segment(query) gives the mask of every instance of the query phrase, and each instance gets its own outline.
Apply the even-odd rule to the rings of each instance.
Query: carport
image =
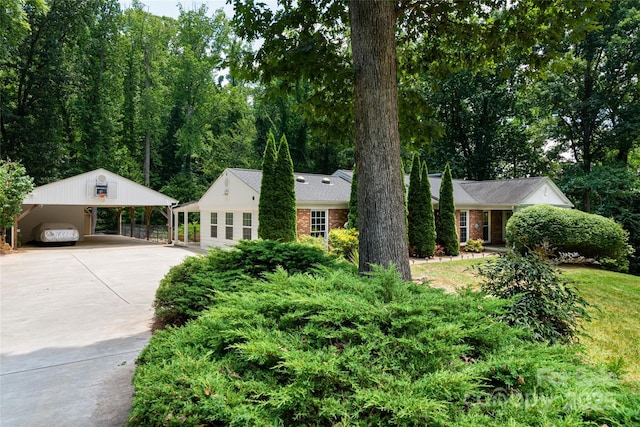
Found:
[[[97,209],[106,208],[117,217],[118,233],[120,233],[123,212],[128,211],[131,223],[131,236],[133,236],[133,222],[136,208],[144,208],[147,228],[146,238],[149,239],[150,219],[153,209],[157,209],[167,220],[167,232],[168,244],[172,241],[172,208],[178,204],[177,200],[104,169],[98,169],[38,187],[24,198],[22,213],[15,219],[12,234],[12,246],[15,248],[18,241],[25,243],[31,240],[33,229],[42,222],[64,222],[73,224],[79,230],[81,241],[85,234],[92,234]]]

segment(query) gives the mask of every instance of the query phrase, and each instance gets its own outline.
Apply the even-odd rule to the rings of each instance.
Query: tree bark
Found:
[[[398,121],[398,95],[396,79],[396,48],[395,33],[396,15],[393,1],[349,0],[354,73],[355,152],[358,175],[358,205],[360,236],[359,257],[359,269],[361,273],[369,272],[374,264],[387,267],[393,263],[404,280],[410,280],[411,276],[406,238],[406,229],[403,190],[403,174],[401,163]]]

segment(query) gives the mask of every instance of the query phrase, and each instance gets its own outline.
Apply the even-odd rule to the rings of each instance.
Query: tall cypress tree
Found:
[[[357,191],[357,174],[355,165],[354,165],[352,174],[351,189],[349,204],[348,220],[345,228],[358,230],[358,214]]]
[[[434,255],[436,240],[435,217],[433,208],[431,188],[429,179],[428,168],[425,161],[422,166],[421,171],[421,189],[420,193],[421,201],[420,206],[422,207],[421,211],[421,215],[424,219],[425,226],[424,233],[424,243],[422,255],[426,257],[430,257]]]
[[[419,236],[422,232],[420,228],[419,195],[421,188],[421,181],[420,160],[418,155],[414,154],[412,164],[410,175],[410,180],[407,199],[407,204],[408,240],[410,252],[418,256],[423,256],[419,253],[418,246]]]
[[[446,254],[456,256],[459,252],[459,244],[456,226],[455,210],[453,194],[453,186],[451,172],[449,163],[447,163],[443,172],[439,196],[439,220],[437,226],[437,236],[440,243],[443,247]]]
[[[276,229],[275,218],[277,218],[278,210],[277,211],[278,201],[274,194],[277,187],[277,183],[274,176],[277,156],[275,138],[272,132],[269,132],[263,158],[261,188],[259,201],[258,226],[258,236],[262,239],[276,239],[277,237],[274,230]]]
[[[287,140],[284,133],[280,141],[274,171],[274,181],[276,184],[275,199],[277,203],[276,213],[277,235],[276,239],[285,242],[295,241],[297,238],[297,217],[295,187],[295,181],[293,165]]]

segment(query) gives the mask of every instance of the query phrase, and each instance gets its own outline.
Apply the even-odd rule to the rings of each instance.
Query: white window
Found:
[[[326,216],[326,211],[311,211],[311,233],[310,233],[312,237],[321,237],[326,238],[327,225]]]
[[[483,214],[483,241],[488,242],[489,242],[490,238],[489,213],[488,211],[484,211]]]
[[[211,220],[210,235],[211,238],[218,238],[218,216],[217,212],[211,212],[210,216]]]
[[[244,212],[243,215],[243,237],[241,237],[245,240],[251,240],[252,238],[252,213],[250,212]]]
[[[459,229],[460,239],[460,243],[463,243],[467,241],[468,237],[468,212],[466,211],[460,211],[460,225]]]
[[[225,215],[225,239],[229,240],[233,240],[233,225],[234,221],[232,212],[226,212]]]

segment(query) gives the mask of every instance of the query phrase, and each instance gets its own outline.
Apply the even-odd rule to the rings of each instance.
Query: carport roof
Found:
[[[23,205],[65,205],[111,207],[160,206],[173,206],[179,202],[170,197],[104,169],[100,168],[89,172],[37,187],[24,198]],[[97,193],[105,191],[104,197],[100,197]]]

